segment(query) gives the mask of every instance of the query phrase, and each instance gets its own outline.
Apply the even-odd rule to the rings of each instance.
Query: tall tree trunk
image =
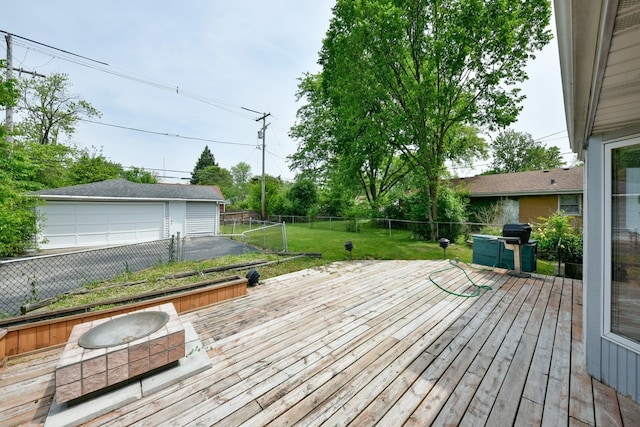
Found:
[[[437,224],[438,214],[438,202],[437,204],[438,196],[438,183],[437,179],[430,179],[428,184],[429,192],[429,214],[430,232],[430,236],[429,240],[434,241],[438,238],[437,232],[438,228]]]

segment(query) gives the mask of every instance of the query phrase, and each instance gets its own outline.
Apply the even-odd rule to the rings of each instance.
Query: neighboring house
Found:
[[[640,402],[640,245],[638,237],[640,230],[640,3],[636,0],[554,0],[567,128],[572,149],[585,163],[585,187],[584,228],[585,232],[584,287],[584,332],[587,371],[594,377]]]
[[[224,199],[219,188],[215,186],[185,185],[179,184],[145,184],[135,183],[122,179],[117,179],[68,187],[44,190],[34,192],[46,202],[37,208],[41,223],[41,230],[38,236],[39,248],[44,249],[109,245],[150,241],[169,237],[178,233],[182,236],[213,234],[219,233],[220,211],[224,204]]]
[[[465,189],[470,192],[470,204],[478,204],[499,203],[502,207],[503,215],[501,219],[503,223],[510,223],[519,222],[532,224],[538,222],[538,217],[548,217],[554,213],[561,211],[567,215],[582,216],[583,194],[583,167],[489,175],[481,175],[472,177],[452,179],[451,184],[455,187]]]

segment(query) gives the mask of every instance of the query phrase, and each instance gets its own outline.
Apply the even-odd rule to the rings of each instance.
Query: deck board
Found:
[[[640,418],[640,405],[588,376],[584,364],[584,344],[582,338],[582,283],[576,280],[536,275],[526,279],[509,276],[503,271],[466,270],[475,283],[492,287],[469,299],[454,295],[474,293],[475,288],[463,273],[445,261],[350,261],[279,276],[250,289],[247,296],[181,315],[181,321],[193,323],[213,368],[89,421],[86,425],[218,425],[223,426],[352,425],[356,426],[445,425],[566,425],[570,426],[633,425]],[[10,362],[0,369],[0,425],[43,425],[53,396],[54,369],[61,350],[52,349]]]

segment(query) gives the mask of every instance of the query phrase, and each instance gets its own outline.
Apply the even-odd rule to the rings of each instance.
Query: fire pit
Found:
[[[160,311],[152,311],[150,312],[140,312],[128,314],[124,316],[112,319],[93,328],[83,334],[78,341],[79,346],[88,349],[94,349],[111,347],[127,343],[152,334],[164,326],[169,320],[169,316],[166,312]]]
[[[185,356],[185,329],[180,320],[173,304],[169,303],[131,313],[75,325],[57,366],[55,374],[57,403],[66,402],[122,384],[153,371],[167,368]]]

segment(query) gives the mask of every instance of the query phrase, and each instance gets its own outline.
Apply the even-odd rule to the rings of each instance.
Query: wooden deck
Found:
[[[447,261],[352,261],[270,279],[241,298],[183,315],[181,319],[194,325],[214,368],[92,421],[88,425],[280,425],[353,425],[357,426],[442,425],[504,426],[515,425],[581,426],[586,425],[639,425],[640,406],[590,377],[585,373],[582,334],[582,283],[575,280],[536,275],[525,280],[497,272],[467,270],[474,283],[492,287],[469,299],[445,292],[430,281],[430,277],[450,291],[470,294],[475,288],[459,268],[433,273],[451,267]],[[0,370],[0,425],[43,424],[52,398],[54,369],[60,349],[13,361]]]

